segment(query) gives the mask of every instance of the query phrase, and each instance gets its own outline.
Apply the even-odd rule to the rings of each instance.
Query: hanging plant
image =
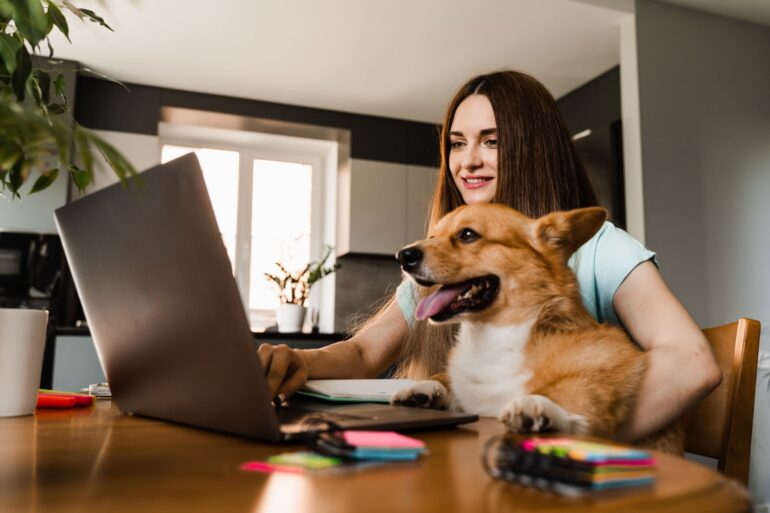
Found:
[[[122,182],[136,173],[134,167],[112,146],[93,132],[74,121],[65,96],[65,78],[63,74],[43,68],[35,57],[53,58],[54,52],[49,36],[53,30],[59,30],[69,41],[69,26],[64,11],[84,22],[92,22],[112,31],[103,19],[91,10],[78,8],[68,1],[58,2],[43,0],[0,0],[0,192],[12,198],[20,198],[20,188],[30,179],[33,169],[39,173],[29,192],[33,193],[46,189],[63,173],[67,173],[81,193],[93,179],[94,155],[100,154]]]

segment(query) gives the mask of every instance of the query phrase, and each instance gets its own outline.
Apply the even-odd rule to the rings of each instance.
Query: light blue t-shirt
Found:
[[[568,265],[575,273],[584,305],[592,316],[600,322],[616,325],[620,324],[612,304],[614,294],[625,279],[637,265],[650,259],[657,265],[655,254],[623,230],[606,221],[599,231],[570,257]],[[418,299],[416,286],[412,280],[407,279],[402,281],[396,291],[396,298],[410,328],[415,321],[414,316]]]

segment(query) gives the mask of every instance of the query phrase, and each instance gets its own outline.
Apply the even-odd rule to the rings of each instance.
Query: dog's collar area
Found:
[[[499,290],[500,279],[494,275],[487,275],[455,284],[443,285],[440,289],[422,300],[418,306],[415,315],[418,320],[429,318],[435,322],[442,322],[462,313],[483,310],[492,304]]]

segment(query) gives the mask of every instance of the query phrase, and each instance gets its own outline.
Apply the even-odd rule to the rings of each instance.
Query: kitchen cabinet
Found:
[[[78,392],[89,385],[106,381],[91,336],[87,335],[74,335],[70,336],[60,336],[56,338],[55,354],[53,368],[52,388],[56,390]]]
[[[342,170],[338,178],[338,221],[337,240],[338,256],[350,253],[380,255],[393,255],[405,245],[423,237],[427,224],[427,213],[436,177],[436,169],[428,167],[357,159],[351,159],[349,169]]]

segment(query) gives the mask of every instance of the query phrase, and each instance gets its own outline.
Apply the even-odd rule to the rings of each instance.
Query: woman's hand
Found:
[[[264,343],[257,348],[260,360],[265,373],[266,379],[270,394],[276,404],[280,404],[302,387],[308,379],[309,371],[309,363],[302,350],[293,349],[284,344],[278,345]]]

